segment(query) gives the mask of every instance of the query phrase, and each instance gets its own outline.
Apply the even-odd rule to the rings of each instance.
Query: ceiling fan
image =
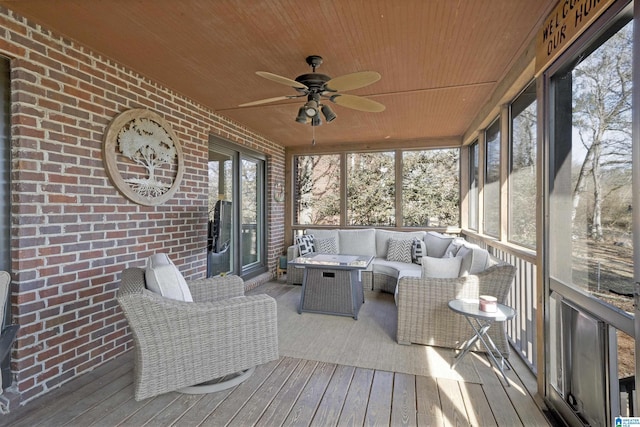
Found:
[[[306,97],[307,101],[299,110],[295,121],[305,124],[309,123],[313,126],[321,125],[320,111],[327,122],[333,121],[337,116],[327,104],[321,102],[326,99],[338,105],[365,112],[380,112],[386,109],[384,105],[364,97],[339,93],[340,92],[352,90],[367,86],[379,80],[382,75],[373,71],[363,71],[332,78],[324,74],[316,73],[316,69],[323,63],[323,57],[316,55],[306,57],[307,64],[312,67],[312,73],[304,74],[293,79],[262,71],[257,71],[256,74],[269,80],[294,88],[300,94],[279,96],[241,104],[240,107],[253,106],[294,98]]]

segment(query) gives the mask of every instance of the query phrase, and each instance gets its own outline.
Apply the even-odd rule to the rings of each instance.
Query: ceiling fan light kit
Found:
[[[306,97],[307,101],[298,111],[295,121],[304,124],[310,123],[314,127],[322,124],[319,112],[324,116],[326,122],[330,122],[336,119],[337,115],[327,104],[321,103],[322,98],[338,105],[364,112],[383,112],[386,106],[375,101],[359,96],[342,94],[337,92],[352,90],[367,86],[377,81],[382,77],[379,73],[372,71],[357,72],[333,78],[316,72],[316,68],[322,64],[323,58],[317,55],[311,55],[306,58],[306,62],[312,69],[312,73],[300,75],[294,80],[268,72],[259,71],[255,74],[272,81],[291,87],[300,93],[297,95],[288,95],[260,100],[243,104],[239,106],[253,106],[293,98]]]

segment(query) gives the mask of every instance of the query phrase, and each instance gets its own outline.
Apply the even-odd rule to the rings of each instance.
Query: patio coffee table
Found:
[[[295,267],[304,267],[304,275],[298,313],[309,312],[327,314],[349,316],[357,320],[359,310],[364,301],[364,295],[362,283],[359,277],[361,270],[365,270],[373,260],[372,256],[309,254],[290,261]]]

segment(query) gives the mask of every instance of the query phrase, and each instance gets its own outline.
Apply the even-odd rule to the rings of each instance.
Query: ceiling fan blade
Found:
[[[238,107],[243,107],[259,105],[272,102],[289,99],[294,97],[296,96],[278,96],[280,97],[276,97],[265,99],[254,101],[238,105],[240,106]]]
[[[337,94],[331,96],[330,100],[335,103],[342,106],[353,109],[366,112],[380,112],[385,110],[385,106],[382,104],[364,97],[357,96],[353,95]]]
[[[381,79],[381,74],[374,71],[364,71],[349,74],[337,77],[329,80],[324,87],[331,91],[338,92],[352,90],[367,86]]]
[[[275,82],[291,87],[301,89],[308,89],[306,85],[291,79],[271,73],[262,71],[257,71],[256,74],[262,77]]]

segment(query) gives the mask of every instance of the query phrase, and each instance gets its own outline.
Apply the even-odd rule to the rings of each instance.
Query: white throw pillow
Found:
[[[439,278],[457,278],[459,275],[462,258],[458,257],[439,258],[427,256],[422,258],[422,277]]]
[[[193,302],[192,296],[185,280],[179,271],[166,254],[162,253],[152,255],[148,258],[145,273],[145,277],[147,289],[164,297],[180,301]]]

